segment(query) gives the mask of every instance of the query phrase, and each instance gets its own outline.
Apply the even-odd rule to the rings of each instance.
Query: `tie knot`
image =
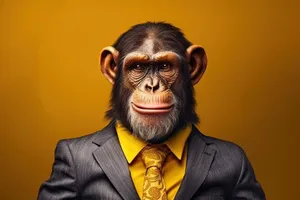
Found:
[[[164,144],[162,145],[148,145],[143,148],[141,152],[142,159],[147,169],[150,167],[156,167],[159,169],[161,169],[163,165],[168,153],[170,152],[169,148],[165,145]]]

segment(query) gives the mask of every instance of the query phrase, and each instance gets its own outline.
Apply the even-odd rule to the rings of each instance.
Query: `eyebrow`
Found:
[[[146,54],[138,52],[132,52],[134,53],[130,53],[125,57],[124,62],[124,68],[126,68],[136,62],[138,62],[145,63],[150,61],[150,57]]]
[[[175,64],[179,64],[181,59],[181,58],[178,54],[171,51],[162,51],[164,52],[160,52],[153,54],[155,55],[149,56],[149,55],[142,52],[134,52],[127,54],[127,55],[124,60],[124,68],[126,68],[136,62],[146,63],[149,62],[153,61],[156,62],[170,62]]]
[[[153,55],[153,60],[156,62],[162,62],[167,61],[175,64],[179,64],[180,62],[180,56],[177,54],[173,52],[169,51],[163,51],[165,52],[160,52]]]

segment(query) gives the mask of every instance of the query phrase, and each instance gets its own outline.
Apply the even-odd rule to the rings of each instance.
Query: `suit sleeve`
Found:
[[[52,172],[50,178],[41,185],[38,196],[38,200],[75,200],[76,198],[77,188],[76,183],[75,168],[73,158],[70,149],[68,145],[67,140],[62,140],[58,142],[55,151],[55,159],[54,163],[52,167]]]
[[[250,162],[247,157],[245,153],[241,148],[241,168],[238,180],[233,191],[232,195],[232,199],[235,200],[266,200],[266,198],[263,190],[261,186],[257,180],[256,179],[254,171]]]

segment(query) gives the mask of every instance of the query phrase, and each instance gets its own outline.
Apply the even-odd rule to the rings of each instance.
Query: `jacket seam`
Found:
[[[233,190],[234,192],[236,188],[237,187],[239,182],[240,182],[242,175],[243,168],[245,160],[243,156],[243,151],[244,150],[240,149],[240,159],[241,157],[240,161],[241,159],[240,170],[239,176]]]
[[[75,178],[76,192],[76,199],[78,196],[79,188],[77,180],[77,169],[75,165],[75,160],[73,155],[70,149],[69,142],[67,139],[66,143],[67,141],[67,147],[70,153],[72,159],[74,174],[75,172]]]

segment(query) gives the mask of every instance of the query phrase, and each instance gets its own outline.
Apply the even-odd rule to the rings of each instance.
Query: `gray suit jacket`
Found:
[[[62,140],[58,142],[55,152],[55,158],[50,179],[43,183],[40,188],[38,196],[38,200],[120,200],[138,200],[139,198],[131,178],[127,162],[119,143],[113,123],[110,123],[106,128],[93,134],[73,139]],[[188,140],[188,152],[186,172],[184,178],[175,198],[175,200],[187,200],[191,199],[198,200],[264,200],[265,196],[263,191],[256,179],[251,165],[244,152],[240,147],[233,143],[206,136],[199,132],[194,126],[192,132]]]

